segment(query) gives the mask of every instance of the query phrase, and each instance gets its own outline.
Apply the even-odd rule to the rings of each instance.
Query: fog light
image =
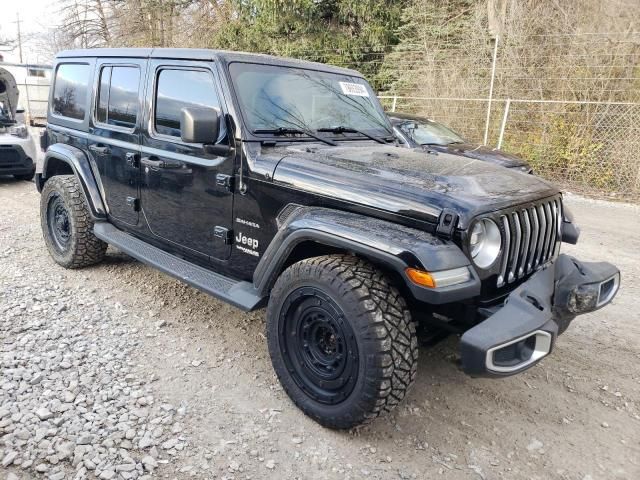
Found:
[[[619,288],[620,278],[619,272],[612,277],[600,283],[583,284],[576,287],[570,293],[567,304],[567,309],[574,314],[579,314],[592,311],[610,302],[616,294]]]
[[[596,309],[613,299],[619,288],[620,280],[620,274],[618,273],[606,281],[605,281],[600,284],[599,291],[598,300],[596,304]]]
[[[532,333],[503,344],[491,348],[487,351],[485,365],[489,371],[504,373],[511,373],[530,365],[544,357],[551,351],[552,341],[552,334],[543,330],[539,330]]]
[[[595,309],[598,301],[599,291],[600,284],[584,284],[576,287],[572,290],[567,303],[568,311],[574,314],[581,314]]]

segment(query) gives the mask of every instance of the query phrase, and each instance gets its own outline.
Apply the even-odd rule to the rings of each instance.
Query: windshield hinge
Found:
[[[453,232],[457,226],[458,220],[458,214],[454,211],[446,208],[441,212],[436,230],[437,235],[448,238],[452,238]]]
[[[216,185],[225,189],[229,192],[233,192],[234,183],[234,179],[232,176],[225,174],[217,174],[216,177]]]

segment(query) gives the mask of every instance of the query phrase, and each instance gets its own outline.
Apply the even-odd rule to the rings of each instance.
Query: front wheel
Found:
[[[41,193],[41,202],[40,206],[41,226],[45,242],[50,254],[57,263],[66,268],[79,268],[95,264],[102,260],[107,248],[107,244],[96,237],[93,232],[94,225],[84,193],[77,178],[73,175],[53,176],[46,182]]]
[[[404,397],[416,378],[418,349],[414,323],[404,300],[397,291],[375,267],[365,261],[349,255],[332,255],[303,260],[289,267],[278,279],[271,293],[267,314],[267,333],[270,356],[276,373],[286,392],[297,406],[322,425],[332,428],[345,429],[364,423],[392,410]]]

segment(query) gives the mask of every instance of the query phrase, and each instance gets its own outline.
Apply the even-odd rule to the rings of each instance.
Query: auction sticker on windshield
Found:
[[[364,85],[356,83],[344,82],[339,82],[342,90],[343,94],[348,95],[358,96],[369,97],[369,93]]]

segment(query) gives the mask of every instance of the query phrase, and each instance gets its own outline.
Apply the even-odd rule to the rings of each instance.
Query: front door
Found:
[[[181,109],[187,107],[205,107],[218,109],[224,117],[225,108],[222,101],[217,77],[210,63],[152,60],[149,66],[147,101],[152,103],[146,110],[149,116],[142,138],[141,169],[141,195],[142,211],[152,233],[170,249],[175,249],[206,259],[227,259],[231,250],[229,238],[232,221],[232,204],[233,196],[229,182],[223,180],[233,175],[233,157],[209,154],[201,144],[191,144],[181,141],[180,126]],[[218,143],[230,142],[226,123],[222,121]]]
[[[107,61],[98,62],[94,104],[89,133],[89,152],[97,168],[99,179],[102,185],[109,216],[111,219],[135,226],[139,220],[139,179],[140,129],[142,113],[141,102],[144,76],[146,69],[146,60],[128,60],[122,63]]]

